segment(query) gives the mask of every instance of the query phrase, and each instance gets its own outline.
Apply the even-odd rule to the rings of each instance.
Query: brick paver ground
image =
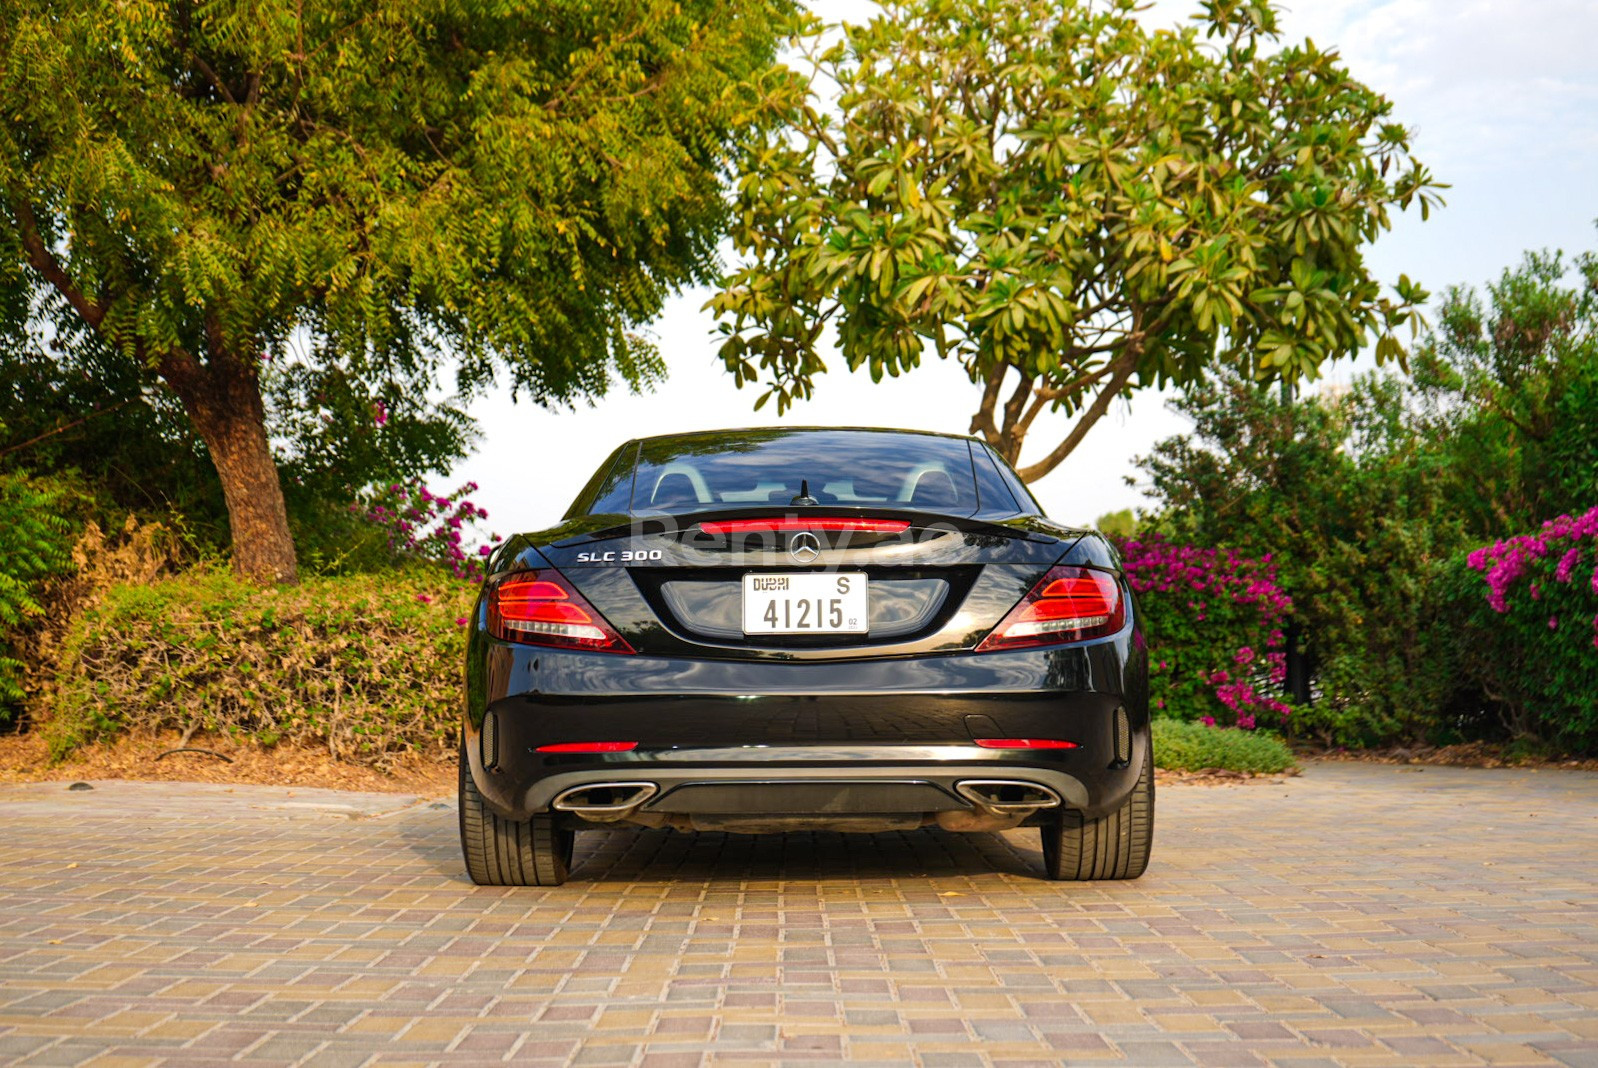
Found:
[[[475,889],[463,879],[451,804],[380,796],[237,787],[107,784],[76,793],[54,784],[0,789],[0,1062],[33,1065],[471,1063],[661,1065],[857,1062],[935,1065],[1050,1063],[1355,1065],[1598,1064],[1598,774],[1331,765],[1280,786],[1162,790],[1154,862],[1141,882],[1071,886],[1041,881],[1032,835],[692,836],[629,830],[580,836],[575,882],[552,890]]]

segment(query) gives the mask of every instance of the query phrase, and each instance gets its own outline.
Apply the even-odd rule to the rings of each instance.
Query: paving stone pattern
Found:
[[[1033,834],[737,837],[626,830],[580,835],[575,880],[564,888],[511,890],[470,887],[458,855],[453,804],[406,798],[279,789],[109,783],[76,793],[55,784],[0,789],[0,1062],[28,1065],[414,1064],[749,1065],[846,1061],[879,1064],[1598,1065],[1598,774],[1327,765],[1280,786],[1166,788],[1160,795],[1154,864],[1140,882],[1074,885],[1043,882]]]

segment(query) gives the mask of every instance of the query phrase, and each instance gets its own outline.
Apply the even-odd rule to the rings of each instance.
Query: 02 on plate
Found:
[[[745,575],[743,581],[743,631],[748,634],[863,633],[868,630],[868,577],[862,573],[760,573]]]

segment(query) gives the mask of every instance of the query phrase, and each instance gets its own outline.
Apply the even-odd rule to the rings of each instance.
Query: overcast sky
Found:
[[[1598,31],[1598,3],[1586,0],[1299,0],[1283,16],[1284,37],[1340,49],[1354,75],[1395,100],[1394,118],[1416,132],[1414,151],[1450,188],[1447,206],[1423,225],[1417,216],[1400,216],[1370,256],[1378,276],[1388,283],[1405,272],[1436,293],[1452,283],[1486,283],[1529,248],[1598,249],[1598,67],[1590,59]],[[774,412],[751,412],[757,389],[736,390],[715,356],[711,316],[699,310],[710,293],[697,290],[678,295],[650,328],[668,363],[669,379],[645,397],[617,391],[592,408],[549,412],[525,402],[513,405],[506,390],[481,398],[471,407],[483,430],[480,446],[450,481],[478,481],[477,499],[491,514],[487,525],[500,534],[538,529],[558,519],[597,464],[620,442],[631,437],[682,430],[776,424]],[[906,377],[874,385],[865,374],[850,375],[837,357],[818,381],[815,400],[798,405],[781,422],[793,425],[872,425],[966,433],[978,394],[959,367],[933,359]],[[1115,407],[1070,458],[1033,488],[1048,513],[1065,522],[1090,523],[1102,513],[1145,503],[1140,490],[1125,483],[1134,457],[1185,426],[1159,396],[1149,391]],[[1198,8],[1195,0],[1158,0],[1146,16],[1153,23],[1174,25]],[[1022,460],[1049,450],[1064,433],[1063,417],[1056,426],[1039,419]],[[828,21],[862,17],[869,4],[819,0],[811,6]]]

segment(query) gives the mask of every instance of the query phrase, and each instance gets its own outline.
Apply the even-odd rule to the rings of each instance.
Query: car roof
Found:
[[[892,427],[805,425],[801,426],[781,425],[709,429],[651,435],[622,443],[671,441],[712,435],[809,433],[814,432],[824,433],[837,432],[923,436],[966,441],[981,441],[972,435]]]

